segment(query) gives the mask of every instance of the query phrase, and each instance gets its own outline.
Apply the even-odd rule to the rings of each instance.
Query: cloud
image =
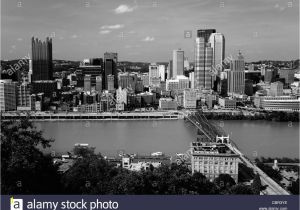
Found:
[[[108,30],[102,30],[98,33],[103,34],[108,34],[112,31]]]
[[[153,37],[148,36],[143,39],[142,40],[142,41],[147,42],[151,42],[155,40],[155,38]]]
[[[119,29],[124,27],[124,25],[122,24],[118,24],[114,25],[105,25],[100,28],[102,29]]]
[[[115,9],[114,10],[115,13],[117,14],[121,14],[129,12],[132,12],[138,7],[134,6],[136,7],[131,7],[127,5],[123,4],[125,5],[121,5],[119,6]]]
[[[17,41],[23,41],[23,38],[18,38]]]
[[[70,37],[73,39],[79,38],[78,37],[78,35],[74,34]]]

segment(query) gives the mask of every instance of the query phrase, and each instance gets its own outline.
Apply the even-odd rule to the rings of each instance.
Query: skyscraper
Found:
[[[96,76],[96,89],[95,87],[96,91],[97,91],[101,93],[102,91],[102,76]]]
[[[210,42],[212,49],[213,47],[213,58],[212,62],[213,70],[215,76],[214,78],[217,83],[216,82],[215,86],[218,86],[214,88],[219,91],[220,91],[220,87],[219,83],[220,79],[220,72],[223,71],[224,67],[223,66],[223,61],[225,58],[225,39],[222,33],[212,33],[209,38],[209,44]]]
[[[176,50],[173,50],[173,72],[172,77],[176,77],[178,75],[183,75],[184,69],[184,51],[180,49]]]
[[[52,80],[53,76],[52,51],[52,39],[47,37],[46,41],[42,42],[42,41],[36,38],[32,37],[32,79],[33,81],[40,80]]]
[[[10,79],[6,79],[8,80],[0,80],[0,111],[15,111],[17,107],[17,82],[14,82]]]
[[[212,33],[216,33],[216,29],[201,29],[197,31],[197,37],[203,37],[205,42],[207,43],[209,40],[209,38]]]
[[[244,58],[241,53],[240,51],[236,59],[233,59],[230,64],[230,70],[228,73],[228,91],[229,93],[233,93],[244,94],[245,90],[245,65]]]
[[[91,75],[85,75],[84,78],[84,91],[91,91]]]
[[[104,85],[105,89],[108,89],[108,78],[107,80],[108,75],[113,75],[114,77],[114,88],[117,89],[118,87],[118,74],[117,70],[118,54],[116,53],[107,52],[105,53],[104,54],[104,78],[103,76]]]
[[[199,90],[204,89],[211,89],[212,87],[212,64],[213,50],[210,45],[210,43],[205,42],[205,38],[203,37],[197,37],[196,39],[195,54],[195,61],[194,66],[195,64],[194,73],[194,88]]]

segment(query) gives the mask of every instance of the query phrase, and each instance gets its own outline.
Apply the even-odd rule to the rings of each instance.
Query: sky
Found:
[[[19,59],[31,53],[31,37],[35,36],[43,40],[48,36],[53,37],[53,59],[82,60],[86,58],[103,57],[104,52],[118,52],[118,61],[165,62],[172,59],[172,50],[181,48],[190,61],[194,61],[194,45],[197,29],[213,28],[225,36],[226,57],[237,54],[240,49],[247,61],[255,61],[268,59],[277,60],[290,60],[299,58],[299,0],[167,0],[1,0],[1,59]],[[190,38],[184,36],[186,31],[192,31],[192,37]]]

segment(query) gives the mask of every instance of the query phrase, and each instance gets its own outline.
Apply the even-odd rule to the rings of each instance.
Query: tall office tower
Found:
[[[207,43],[209,40],[209,38],[212,33],[216,33],[216,30],[214,29],[199,29],[201,30],[197,30],[197,36],[198,38],[203,37],[205,42]]]
[[[150,82],[149,77],[149,73],[144,73],[141,75],[141,79],[143,82],[143,86],[145,87],[149,87],[150,83],[149,80]]]
[[[127,72],[123,73],[121,73],[118,75],[119,83],[119,87],[123,88],[122,89],[126,88],[127,89],[132,89],[135,93],[136,84],[138,79],[136,74]]]
[[[11,78],[6,80],[0,80],[0,111],[14,111],[16,110],[17,102],[17,82],[12,82]]]
[[[203,37],[197,37],[196,39],[195,54],[195,61],[194,66],[195,64],[194,73],[194,88],[199,90],[206,89],[211,89],[212,87],[212,64],[213,50],[210,45],[210,43],[205,42],[205,38]]]
[[[189,75],[190,87],[191,89],[195,89],[194,86],[195,82],[193,81],[195,80],[194,77],[194,72],[190,72]]]
[[[159,73],[161,81],[165,81],[165,65],[160,65],[158,66],[159,70]]]
[[[272,96],[281,96],[285,95],[283,93],[283,83],[282,83],[278,81],[277,82],[271,83],[270,88],[270,90],[269,95]]]
[[[108,75],[113,75],[114,77],[114,88],[117,89],[118,87],[118,74],[117,70],[118,54],[116,53],[115,53],[108,52],[104,53],[104,85],[105,89],[108,89],[108,82],[107,77],[108,79]]]
[[[173,60],[170,60],[168,65],[167,74],[167,79],[172,79],[173,77]]]
[[[188,71],[190,69],[190,65],[189,61],[187,57],[185,57],[184,60],[184,70]]]
[[[95,90],[101,93],[102,91],[102,76],[96,76],[96,85]]]
[[[31,93],[30,92],[30,88],[28,84],[24,83],[17,87],[18,94],[17,101],[17,110],[31,110],[31,102],[30,97]]]
[[[32,37],[32,66],[32,79],[33,81],[40,80],[52,80],[53,76],[52,51],[52,39],[47,37],[46,41],[42,42],[42,41],[36,38]]]
[[[230,70],[228,73],[228,91],[229,93],[233,93],[244,94],[245,88],[245,65],[244,58],[241,53],[240,51],[236,59],[233,59],[230,63]]]
[[[114,77],[115,79],[114,75],[111,75],[111,74],[107,76],[107,86],[108,84],[107,89],[109,92],[114,92],[115,88],[114,89],[115,85],[114,87],[115,82],[114,79],[115,81]]]
[[[180,49],[176,50],[173,50],[173,72],[172,77],[176,77],[178,75],[183,75],[184,69],[184,51]]]
[[[91,91],[91,75],[85,75],[84,78],[84,91]]]
[[[96,84],[96,77],[101,75],[103,71],[103,59],[101,58],[92,58],[90,59],[85,59],[81,62],[79,67],[78,70],[81,70],[83,75],[90,75],[91,77],[91,86],[95,86]]]
[[[213,49],[213,57],[212,64],[214,77],[214,90],[220,92],[221,92],[220,79],[220,72],[222,72],[224,68],[223,65],[223,61],[225,58],[225,39],[222,33],[212,33],[209,38],[209,41],[208,41]]]
[[[160,76],[158,66],[156,63],[153,63],[149,65],[149,85],[153,87],[158,87],[160,83]]]

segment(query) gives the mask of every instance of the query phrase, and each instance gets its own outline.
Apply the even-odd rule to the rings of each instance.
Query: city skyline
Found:
[[[102,57],[105,51],[118,52],[121,61],[159,62],[171,60],[172,56],[172,50],[180,48],[185,51],[185,55],[192,61],[194,56],[194,47],[197,29],[215,28],[217,32],[224,34],[226,41],[226,49],[225,56],[237,54],[238,50],[242,51],[245,56],[245,61],[254,61],[267,59],[282,60],[290,60],[299,58],[298,46],[299,42],[298,10],[299,2],[295,1],[285,1],[268,0],[263,2],[257,1],[235,1],[217,2],[188,0],[184,2],[163,0],[159,1],[105,1],[101,2],[93,1],[64,1],[38,2],[34,0],[29,0],[25,2],[2,2],[2,25],[3,31],[1,39],[2,45],[2,59],[10,59],[22,58],[30,52],[30,37],[36,36],[42,39],[47,36],[53,37],[53,59],[80,60],[89,57]],[[192,38],[184,38],[184,31],[192,31]]]

